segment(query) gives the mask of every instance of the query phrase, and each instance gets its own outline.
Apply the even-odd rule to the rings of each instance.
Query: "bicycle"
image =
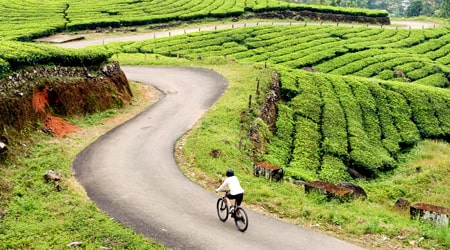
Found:
[[[223,222],[225,222],[228,218],[230,210],[231,209],[233,208],[233,211],[231,213],[231,217],[235,219],[234,220],[236,226],[239,231],[243,232],[247,230],[248,226],[248,217],[245,211],[242,207],[238,207],[235,200],[234,204],[230,207],[228,207],[226,199],[227,193],[228,195],[229,190],[225,190],[227,191],[222,191],[226,194],[222,197],[217,200],[217,212],[219,219]]]

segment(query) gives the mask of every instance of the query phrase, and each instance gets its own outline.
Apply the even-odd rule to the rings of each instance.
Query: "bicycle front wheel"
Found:
[[[223,222],[225,222],[227,220],[228,216],[228,212],[229,212],[228,208],[227,203],[224,199],[225,198],[219,198],[217,202],[217,212],[219,219]]]
[[[245,211],[245,210],[240,207],[238,207],[235,212],[234,215],[235,224],[238,230],[242,232],[246,231],[248,227],[248,217]]]

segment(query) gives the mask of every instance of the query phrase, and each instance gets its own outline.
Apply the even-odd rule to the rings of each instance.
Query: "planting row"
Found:
[[[9,41],[0,41],[0,78],[4,75],[18,70],[27,66],[46,65],[73,66],[84,66],[86,67],[100,65],[105,62],[108,61],[111,55],[107,50],[96,48],[95,49],[89,48],[78,50],[74,50],[64,49],[52,46],[41,45],[32,43]],[[12,86],[13,89],[21,86]],[[0,86],[1,89],[5,86]]]
[[[219,0],[179,0],[157,1],[145,0],[139,1],[117,0],[92,1],[86,0],[26,0],[22,1],[4,0],[0,6],[1,15],[0,20],[0,37],[4,40],[17,40],[28,41],[33,38],[44,36],[55,32],[114,27],[140,25],[186,20],[194,20],[209,17],[223,17],[240,16],[247,11],[253,12],[282,11],[290,10],[316,12],[330,14],[343,14],[353,16],[376,17],[387,17],[388,13],[384,11],[326,6],[307,5],[277,0],[233,0],[229,1]]]
[[[276,132],[270,146],[269,153],[264,159],[286,167],[287,174],[295,178],[309,181],[319,179],[334,182],[345,181],[355,177],[374,177],[384,171],[396,167],[397,157],[401,150],[424,138],[436,138],[447,139],[450,135],[450,112],[447,107],[450,103],[450,92],[444,89],[396,82],[376,81],[357,77],[307,72],[299,70],[281,71],[283,87],[287,81],[289,86],[296,85],[297,94],[290,94],[294,97],[284,104],[280,105]],[[292,88],[286,92],[293,92]]]
[[[313,70],[340,75],[352,75],[366,77],[374,77],[380,79],[413,82],[440,87],[447,87],[449,83],[447,76],[450,71],[449,55],[450,43],[450,29],[444,28],[417,30],[399,30],[363,27],[359,28],[328,26],[280,26],[263,25],[257,26],[208,32],[192,33],[185,35],[149,40],[133,43],[112,44],[107,47],[113,52],[140,53],[160,54],[165,56],[182,57],[190,59],[202,57],[225,57],[247,62],[258,63],[267,63],[271,65],[281,65],[288,68],[298,69],[307,67]]]

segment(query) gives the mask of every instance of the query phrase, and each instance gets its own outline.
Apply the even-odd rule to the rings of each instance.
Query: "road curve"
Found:
[[[114,219],[147,237],[163,243],[166,247],[181,249],[315,249],[362,249],[341,240],[287,223],[247,210],[250,222],[248,230],[244,233],[239,232],[230,220],[224,223],[218,219],[215,208],[218,195],[207,191],[185,177],[179,170],[173,154],[173,148],[177,139],[192,126],[221,95],[227,86],[227,81],[221,75],[209,70],[197,68],[162,67],[122,67],[128,79],[154,85],[166,94],[161,100],[139,115],[102,136],[78,155],[73,163],[75,177],[85,189],[89,198]]]

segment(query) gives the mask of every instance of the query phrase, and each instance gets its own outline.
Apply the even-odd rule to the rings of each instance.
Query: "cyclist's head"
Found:
[[[226,172],[226,176],[229,177],[234,176],[234,171],[232,169],[228,169]]]

